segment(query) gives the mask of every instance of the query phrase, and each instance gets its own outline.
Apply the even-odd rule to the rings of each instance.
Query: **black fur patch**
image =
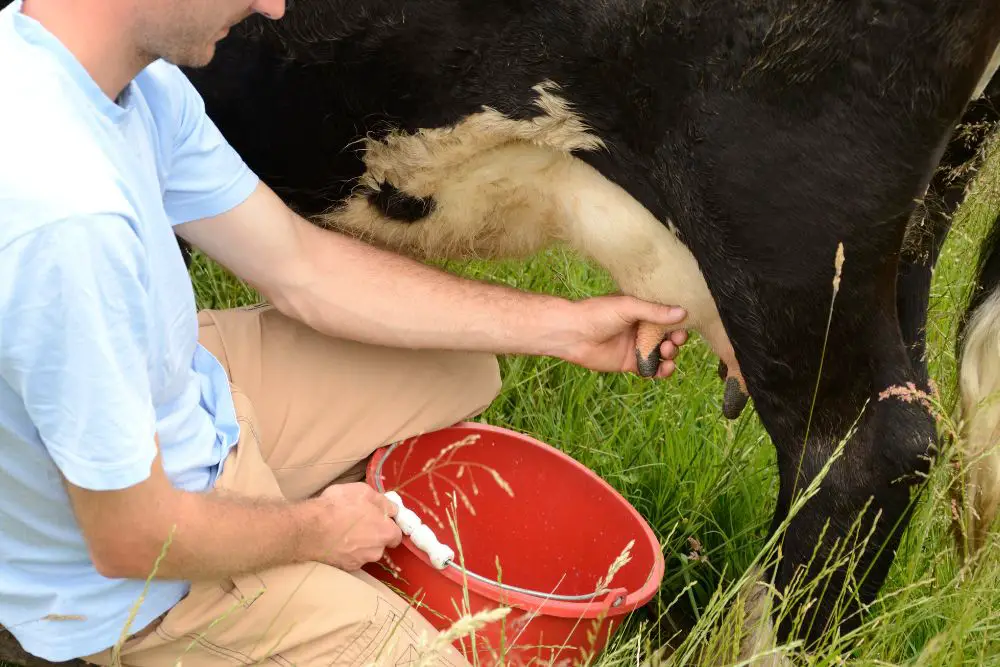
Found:
[[[433,198],[420,198],[412,196],[400,190],[389,182],[384,182],[377,191],[371,192],[368,196],[369,202],[376,207],[385,216],[401,222],[411,223],[416,222],[428,216],[434,210],[435,204]]]

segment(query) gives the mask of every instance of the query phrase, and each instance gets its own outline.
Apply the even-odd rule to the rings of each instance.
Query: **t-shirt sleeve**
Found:
[[[231,209],[248,198],[258,184],[258,178],[225,138],[207,113],[203,98],[179,68],[160,62],[157,71],[168,98],[159,109],[158,113],[168,113],[171,117],[162,119],[162,124],[171,129],[165,146],[167,169],[164,203],[166,211],[175,225],[220,214]]]
[[[149,380],[150,310],[142,245],[127,220],[117,216],[95,216],[53,223],[2,248],[0,259],[0,378],[19,396],[42,441],[60,471],[74,485],[93,490],[123,489],[147,478],[156,453],[154,438],[156,425]]]

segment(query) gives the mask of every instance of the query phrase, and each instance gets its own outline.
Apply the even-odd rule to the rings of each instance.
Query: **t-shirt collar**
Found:
[[[14,0],[8,10],[13,12],[14,28],[22,39],[50,53],[71,76],[95,107],[112,121],[117,123],[125,118],[132,106],[134,82],[130,81],[120,95],[117,103],[105,93],[69,49],[40,23],[33,18],[21,13],[23,0]]]

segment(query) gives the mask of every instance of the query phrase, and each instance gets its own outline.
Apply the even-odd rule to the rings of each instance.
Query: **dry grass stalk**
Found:
[[[154,563],[152,571],[146,580],[142,592],[134,605],[133,605],[125,624],[122,629],[119,639],[112,648],[111,655],[111,663],[112,667],[121,667],[121,649],[129,636],[132,624],[147,594],[151,582],[154,577],[172,542],[176,526],[174,525],[171,529],[163,546],[160,553]]]
[[[611,564],[605,576],[599,580],[595,590],[600,593],[606,592],[609,588],[610,583],[619,570],[632,560],[631,550],[635,543],[634,538],[626,545],[624,549],[619,555]]]
[[[418,506],[434,519],[440,529],[445,530],[444,523],[428,504],[404,491],[404,488],[420,478],[426,476],[433,501],[439,508],[442,504],[435,480],[449,485],[470,515],[476,516],[475,508],[467,493],[457,485],[457,480],[462,479],[468,470],[473,495],[479,495],[479,488],[471,471],[476,467],[486,471],[501,490],[511,497],[515,495],[511,485],[493,468],[474,462],[453,460],[453,456],[459,449],[472,445],[480,439],[481,434],[470,434],[443,447],[435,456],[430,458],[423,464],[421,471],[396,485],[393,489],[407,500],[407,504]],[[445,466],[459,466],[453,480],[437,471]]]
[[[481,611],[471,615],[467,614],[456,620],[450,627],[436,635],[433,640],[429,641],[426,634],[422,634],[418,640],[415,647],[419,656],[413,667],[428,667],[438,664],[437,660],[449,647],[454,641],[471,635],[487,625],[502,620],[510,613],[511,609],[507,607],[499,607],[494,609]]]
[[[427,460],[422,468],[422,472],[428,471],[447,456],[462,447],[470,446],[479,440],[481,436],[478,434],[471,434],[442,448],[438,455]]]

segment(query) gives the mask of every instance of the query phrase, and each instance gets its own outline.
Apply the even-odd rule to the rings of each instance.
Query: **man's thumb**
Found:
[[[687,316],[687,312],[683,307],[659,304],[639,299],[634,299],[635,307],[632,314],[635,320],[664,325],[671,325],[681,323]]]

